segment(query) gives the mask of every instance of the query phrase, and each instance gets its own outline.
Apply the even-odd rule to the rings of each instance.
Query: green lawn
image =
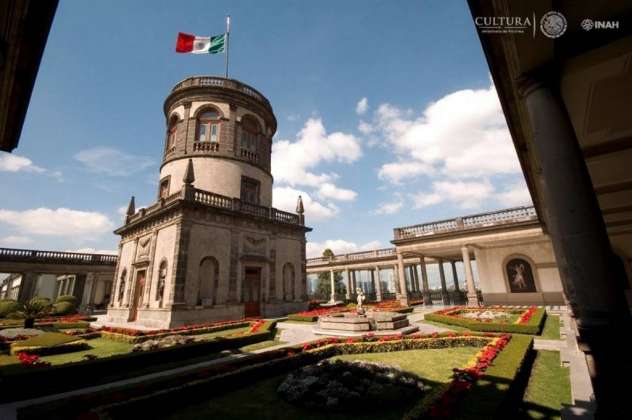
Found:
[[[476,347],[463,347],[459,348],[449,348],[435,349],[415,350],[380,353],[355,354],[336,356],[331,359],[350,360],[359,360],[384,363],[396,366],[403,370],[411,372],[433,381],[445,383],[450,381],[452,376],[452,369],[456,367],[462,367],[477,353],[480,348]]]
[[[234,391],[230,391],[208,400],[182,408],[170,413],[164,418],[178,419],[220,418],[224,420],[233,420],[249,418],[277,420],[317,420],[321,419],[332,420],[342,420],[350,418],[349,413],[331,413],[298,407],[288,403],[278,397],[276,390],[286,375],[281,375],[276,377],[256,382]],[[462,348],[416,350],[384,353],[378,353],[337,356],[333,359],[378,361],[398,366],[402,369],[415,373],[427,379],[429,385],[448,382],[451,378],[453,368],[465,365],[478,351],[479,347],[466,347]],[[414,402],[409,405],[389,406],[375,412],[353,415],[353,419],[399,420],[412,406]]]
[[[220,331],[213,332],[201,334],[191,335],[198,341],[208,340],[219,337],[227,337],[232,335],[236,335],[247,332],[250,328],[250,325],[245,327],[233,328]]]
[[[542,331],[540,338],[545,339],[560,339],[560,317],[557,315],[547,315]]]
[[[84,360],[84,355],[91,354],[100,357],[106,357],[118,354],[126,353],[130,352],[133,346],[132,344],[110,340],[103,338],[96,338],[88,341],[88,345],[91,347],[90,349],[74,352],[45,356],[41,357],[42,360],[47,361],[54,365]]]
[[[560,419],[560,410],[562,404],[571,404],[571,396],[570,375],[569,368],[560,366],[560,354],[556,351],[551,351],[539,350],[537,354],[524,398],[523,405],[523,409],[524,417],[530,419],[539,419],[556,420]]]

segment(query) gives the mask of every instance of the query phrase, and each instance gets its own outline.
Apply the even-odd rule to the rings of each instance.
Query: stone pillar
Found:
[[[333,270],[334,269],[330,270],[330,285],[331,289],[330,296],[330,303],[334,304],[336,300],[335,291],[335,275]]]
[[[356,292],[357,285],[356,280],[356,270],[351,270],[352,279],[351,290],[351,295],[354,295]]]
[[[352,299],[351,298],[351,285],[350,272],[348,268],[345,268],[346,291],[345,298],[348,300]]]
[[[420,290],[419,280],[419,276],[416,263],[411,266],[412,267],[413,277],[413,289],[415,292],[419,292]]]
[[[624,353],[625,346],[612,345],[612,338],[624,331],[629,333],[632,322],[623,291],[626,280],[624,271],[614,256],[591,178],[567,111],[558,93],[542,82],[530,79],[522,81],[521,92],[528,113],[533,141],[530,150],[541,171],[542,183],[542,203],[558,266],[568,301],[576,318],[581,348],[585,352],[598,403],[599,418],[616,418],[621,413],[614,413],[616,407],[620,407],[626,403],[628,397],[617,383],[620,373],[620,361],[630,356]]]
[[[420,268],[422,279],[422,289],[424,305],[428,305],[429,306],[433,304],[432,299],[429,288],[428,277],[425,261],[425,257],[420,257]]]
[[[21,282],[19,287],[17,300],[20,302],[25,302],[31,299],[35,290],[38,274],[30,271],[22,273]]]
[[[398,266],[396,265],[394,265],[392,269],[393,271],[393,277],[395,290],[397,297],[400,293],[400,286],[398,270]]]
[[[454,287],[456,292],[459,292],[460,290],[458,279],[458,273],[457,275],[456,265],[455,261],[451,261],[452,271]]]
[[[471,265],[470,261],[470,257],[469,250],[467,244],[461,248],[466,277],[467,293],[468,306],[479,306],[478,301],[478,296],[475,287]]]
[[[378,302],[382,301],[382,293],[381,286],[380,271],[379,266],[376,266],[375,269],[374,283],[376,292],[376,299]]]
[[[443,303],[445,305],[450,305],[450,300],[447,288],[444,269],[443,265],[443,261],[442,259],[438,259],[438,263],[441,285],[441,291]]]
[[[406,283],[404,264],[403,260],[403,256],[401,253],[397,253],[398,269],[398,277],[400,288],[400,293],[398,298],[400,302],[403,306],[408,306],[409,303],[408,294]]]

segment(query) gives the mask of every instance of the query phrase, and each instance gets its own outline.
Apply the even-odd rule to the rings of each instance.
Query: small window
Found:
[[[217,143],[219,140],[219,127],[220,123],[219,114],[214,111],[205,111],[198,116],[197,130],[197,134],[196,141],[201,142],[208,142]]]
[[[257,148],[257,140],[261,131],[258,123],[253,117],[245,116],[242,121],[242,128],[241,139],[240,143],[242,148],[251,152],[256,152]]]
[[[241,201],[252,204],[259,204],[259,182],[253,179],[245,177],[242,177],[241,186]]]
[[[160,182],[159,197],[160,198],[166,198],[169,194],[169,183],[170,179],[166,178]]]
[[[175,116],[171,118],[167,132],[167,151],[172,151],[175,147],[176,138],[177,132],[177,128],[178,120],[177,116]]]

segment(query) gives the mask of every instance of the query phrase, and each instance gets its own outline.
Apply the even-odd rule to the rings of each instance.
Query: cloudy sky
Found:
[[[223,74],[224,56],[179,55],[174,52],[177,31],[211,36],[224,32],[224,14],[232,14],[230,61],[231,76],[257,88],[270,99],[279,122],[273,145],[274,206],[293,212],[298,194],[304,197],[307,224],[315,229],[309,234],[308,255],[317,255],[328,245],[337,253],[389,246],[394,227],[531,203],[489,73],[465,3],[412,0],[391,1],[186,1],[186,8],[169,1],[127,1],[93,2],[62,0],[55,17],[18,148],[11,154],[1,154],[0,246],[22,248],[115,251],[118,239],[111,231],[122,224],[122,212],[133,194],[138,205],[149,205],[155,197],[165,130],[162,102],[174,84],[190,75]]]

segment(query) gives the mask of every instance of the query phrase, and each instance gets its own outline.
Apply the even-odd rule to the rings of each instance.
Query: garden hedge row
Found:
[[[114,332],[106,331],[101,331],[101,336],[110,340],[120,342],[124,342],[132,344],[139,343],[152,339],[156,339],[172,335],[194,335],[203,334],[245,327],[250,325],[250,321],[243,321],[245,322],[224,325],[215,327],[204,327],[196,329],[177,331],[178,330],[157,334],[137,335],[137,336]]]
[[[114,381],[135,375],[135,371],[184,360],[218,353],[224,350],[237,348],[274,338],[275,322],[266,322],[258,332],[238,337],[224,338],[218,338],[212,341],[195,342],[174,347],[115,355],[105,358],[100,358],[44,367],[15,369],[20,366],[6,366],[0,370],[0,389],[4,389],[0,396],[0,401],[5,402],[29,398],[81,388],[111,381],[113,375],[117,376]]]
[[[80,338],[61,333],[51,332],[46,332],[39,335],[24,340],[13,342],[10,347],[10,353],[14,355],[20,352],[24,352],[30,354],[45,355],[63,353],[85,349],[87,345],[86,341]]]
[[[308,322],[315,322],[318,320],[318,316],[314,315],[315,316],[307,316],[295,314],[289,314],[287,318],[287,319],[291,321]]]
[[[483,322],[472,319],[435,313],[429,313],[424,316],[425,320],[463,327],[473,331],[488,332],[518,333],[523,334],[536,335],[540,333],[546,316],[546,311],[542,308],[537,308],[535,312],[526,324],[518,324],[506,323],[508,324],[489,322]]]

